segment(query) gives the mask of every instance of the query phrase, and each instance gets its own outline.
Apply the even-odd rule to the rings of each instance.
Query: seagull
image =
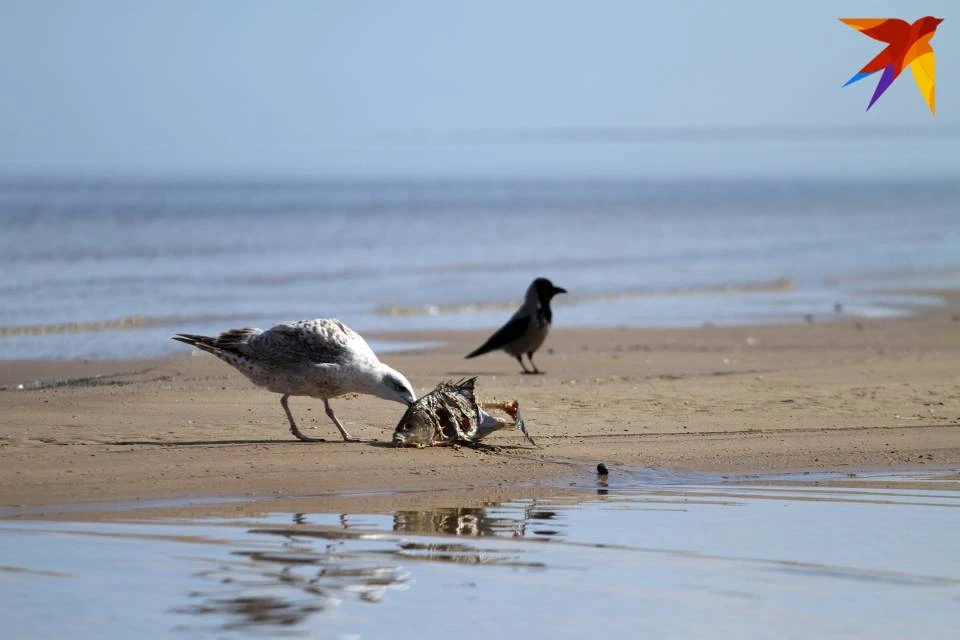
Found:
[[[323,400],[327,415],[339,431],[344,441],[361,441],[348,433],[332,409],[328,399],[350,393],[367,394],[408,405],[416,402],[416,395],[407,379],[399,372],[380,362],[365,340],[357,333],[336,319],[316,319],[279,324],[265,331],[255,328],[231,329],[215,337],[177,333],[172,338],[214,355],[237,369],[256,385],[282,395],[281,404],[289,422],[291,434],[303,441],[316,442],[322,439],[308,437],[300,431],[288,406],[288,399],[290,395],[315,397]]]
[[[464,357],[468,359],[499,349],[515,357],[521,365],[525,374],[541,374],[533,360],[533,355],[545,341],[552,319],[550,302],[555,295],[568,292],[564,289],[554,286],[551,281],[545,278],[536,278],[526,290],[524,302],[507,323],[478,348]],[[523,353],[527,355],[534,370],[529,371],[521,358]]]

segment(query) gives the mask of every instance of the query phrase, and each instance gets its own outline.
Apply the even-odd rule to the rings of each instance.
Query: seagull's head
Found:
[[[388,366],[381,364],[378,372],[379,376],[374,389],[374,395],[383,399],[398,402],[408,406],[416,402],[416,395],[408,380],[402,374]]]

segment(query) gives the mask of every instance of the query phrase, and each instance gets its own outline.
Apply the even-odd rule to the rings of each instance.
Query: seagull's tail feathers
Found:
[[[216,337],[188,334],[177,334],[170,337],[174,340],[193,346],[200,350],[211,354],[230,365],[258,384],[256,378],[259,367],[257,361],[252,358],[244,347],[251,338],[261,333],[260,329],[235,329],[222,333]]]
[[[172,339],[195,347],[206,352],[215,354],[218,349],[216,343],[216,338],[205,336],[190,334],[177,334],[171,337]]]
[[[201,350],[221,357],[226,352],[236,352],[237,347],[243,345],[251,338],[261,333],[260,329],[250,328],[228,330],[215,337],[190,334],[177,334],[171,337],[176,340],[195,347]]]

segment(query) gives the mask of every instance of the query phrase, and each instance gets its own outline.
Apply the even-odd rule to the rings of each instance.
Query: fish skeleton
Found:
[[[515,428],[520,430],[526,440],[537,446],[528,433],[517,401],[494,403],[478,403],[475,393],[476,377],[454,382],[446,381],[408,407],[395,429],[393,439],[394,445],[419,447],[476,443],[494,431],[506,428]],[[486,410],[504,412],[510,420],[501,419],[489,414]]]

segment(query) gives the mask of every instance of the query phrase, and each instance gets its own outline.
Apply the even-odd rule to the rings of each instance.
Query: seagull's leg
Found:
[[[522,356],[523,355],[519,354],[515,356],[518,361],[521,365],[524,374],[532,373],[527,369],[527,368],[524,362],[523,361]]]
[[[324,399],[325,408],[327,416],[331,419],[340,432],[344,441],[353,442],[362,442],[362,439],[351,436],[342,425],[334,412],[327,399]]]
[[[290,430],[293,435],[302,441],[309,442],[320,442],[325,441],[322,439],[314,438],[304,435],[299,429],[288,406],[288,400],[289,394],[281,396],[281,404],[287,416],[290,426]]]

